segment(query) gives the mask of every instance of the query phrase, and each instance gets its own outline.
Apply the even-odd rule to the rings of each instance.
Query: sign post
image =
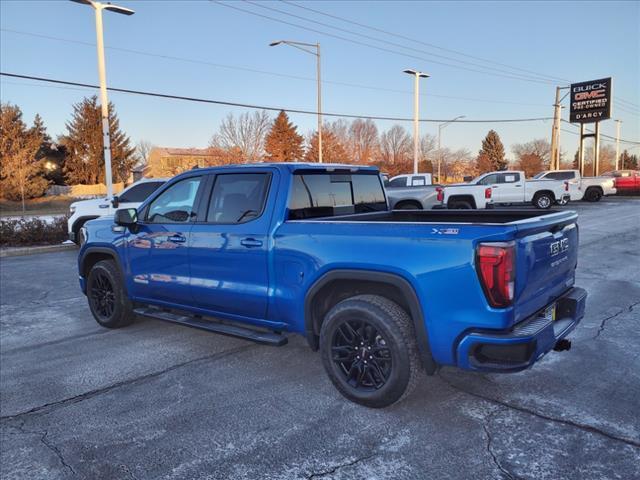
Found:
[[[601,79],[571,84],[570,97],[570,123],[580,123],[579,164],[581,176],[584,174],[584,139],[588,137],[595,137],[594,154],[594,175],[597,175],[599,171],[599,148],[600,144],[599,133],[600,133],[599,122],[611,118],[611,111],[612,77]],[[587,123],[595,123],[595,133],[586,134],[584,126]]]

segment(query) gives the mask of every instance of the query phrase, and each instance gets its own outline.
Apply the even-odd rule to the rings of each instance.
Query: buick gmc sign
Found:
[[[612,78],[608,78],[579,83],[571,84],[571,91],[570,122],[575,123],[589,123],[596,122],[610,118],[611,110],[611,96]]]

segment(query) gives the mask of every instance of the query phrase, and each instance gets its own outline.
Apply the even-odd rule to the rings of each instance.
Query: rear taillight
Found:
[[[481,243],[477,248],[476,264],[480,280],[490,305],[493,307],[507,307],[512,303],[514,295],[515,263],[513,243]]]
[[[486,188],[484,194],[485,192],[485,199],[490,199],[492,195],[492,189],[490,188]]]
[[[564,184],[564,189],[565,191],[569,191],[569,182],[565,181]]]
[[[444,201],[444,189],[440,187],[436,187],[437,196],[436,198],[438,202],[440,202]]]

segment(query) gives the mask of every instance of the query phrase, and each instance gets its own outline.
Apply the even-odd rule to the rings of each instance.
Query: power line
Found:
[[[223,3],[218,0],[208,0],[213,3],[222,6],[252,15],[305,30],[351,43],[386,52],[428,62],[488,75],[495,76],[547,85],[555,83],[550,81],[537,80],[530,78],[513,75],[507,75],[498,73],[494,73],[446,63],[425,58],[410,54],[397,51],[341,36],[302,25],[241,8],[236,6]]]
[[[632,144],[636,144],[640,145],[640,141],[634,141],[622,139],[620,139],[620,142]],[[578,126],[564,119],[561,119],[561,122],[568,124],[576,128],[580,128]],[[600,136],[606,138],[611,139],[615,141],[616,137],[604,134],[601,133]],[[591,130],[587,130],[587,132],[591,133],[595,133]],[[575,133],[579,135],[580,134],[576,132],[572,132]]]
[[[552,76],[502,63],[476,56],[467,54],[463,52],[443,47],[393,32],[374,27],[335,15],[311,8],[307,6],[303,6],[291,0],[279,0],[280,2],[294,6],[301,9],[309,11],[331,18],[367,29],[413,42],[466,57],[524,72],[533,74],[540,77],[545,77],[554,81],[562,82],[567,84],[572,83],[570,80],[554,76]],[[640,108],[636,103],[620,98],[617,99],[621,101],[637,108]]]
[[[215,63],[206,60],[189,58],[118,47],[106,46],[105,49],[144,56],[159,58],[167,60],[180,61],[211,66],[217,68],[223,68],[298,80],[316,82],[316,78],[293,75],[241,66]],[[420,96],[488,103],[549,107],[547,104],[541,104],[500,100],[453,96],[428,93]],[[86,46],[95,47],[95,43],[88,42],[80,40],[33,33],[19,30],[0,28],[0,31],[10,33],[44,39],[64,42]],[[323,80],[322,83],[347,87],[412,95],[411,91],[345,82],[327,80]]]
[[[317,115],[317,111],[296,109],[284,107],[276,107],[201,98],[129,89],[112,87],[108,87],[108,90],[115,92],[170,99],[187,101],[201,103],[214,104],[272,111],[279,111],[283,110],[292,113],[313,115]],[[98,85],[27,75],[4,72],[0,72],[0,76],[25,79],[51,83],[62,85],[74,86],[98,89]],[[456,120],[457,123],[513,123],[543,121],[551,120],[551,117],[539,117],[537,118],[495,119],[474,120],[470,119],[464,119]],[[359,119],[383,120],[403,122],[413,121],[412,118],[334,113],[322,113],[326,116]],[[447,122],[451,119],[420,119],[419,122],[432,123],[438,123]]]
[[[570,81],[559,77],[551,76],[530,70],[512,66],[507,64],[468,54],[455,50],[443,47],[393,32],[378,28],[318,10],[297,3],[289,0],[279,0],[282,2],[296,7],[305,10],[344,22],[350,24],[398,38],[399,38],[441,50],[488,63],[528,73],[533,74],[539,77],[547,78],[555,82],[558,81],[567,83],[571,83]]]
[[[244,2],[263,9],[275,12],[308,22],[326,27],[353,35],[400,48],[416,52],[423,55],[428,55],[481,68],[504,73],[514,76],[514,72],[484,65],[477,63],[456,59],[449,56],[428,52],[401,44],[382,39],[343,28],[291,13],[250,0],[242,0]],[[527,78],[549,82],[550,80],[537,76],[533,77],[528,74]],[[462,68],[456,65],[445,64],[450,66]],[[526,76],[518,75],[524,78]]]

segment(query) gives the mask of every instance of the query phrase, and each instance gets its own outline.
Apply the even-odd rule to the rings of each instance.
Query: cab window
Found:
[[[186,223],[195,220],[196,212],[195,202],[197,193],[201,182],[201,176],[186,178],[177,182],[169,187],[156,198],[150,204],[146,218],[148,223]]]
[[[259,217],[262,213],[267,195],[271,177],[270,173],[241,173],[239,174],[220,174],[216,176],[207,214],[207,222],[221,224],[236,224],[245,223]]]

